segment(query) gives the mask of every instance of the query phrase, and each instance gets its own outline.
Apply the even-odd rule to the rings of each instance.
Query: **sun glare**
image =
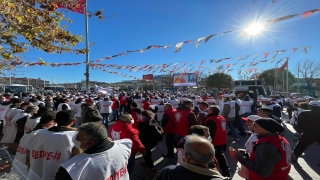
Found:
[[[263,29],[263,25],[259,23],[254,23],[256,24],[252,24],[247,28],[244,30],[250,35],[254,35],[260,33]]]

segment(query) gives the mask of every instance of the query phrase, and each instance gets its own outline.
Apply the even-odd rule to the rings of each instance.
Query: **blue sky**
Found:
[[[94,61],[98,59],[130,50],[142,49],[150,45],[161,45],[174,44],[168,50],[152,49],[143,53],[135,53],[114,58],[99,63],[125,65],[131,64],[135,65],[179,63],[178,67],[187,62],[198,61],[195,65],[197,70],[201,60],[207,60],[202,66],[209,66],[212,72],[216,63],[209,63],[209,59],[217,59],[229,57],[234,57],[230,60],[222,61],[218,65],[235,64],[239,56],[252,55],[247,59],[228,69],[235,69],[230,73],[236,80],[238,71],[243,62],[248,62],[241,70],[247,69],[255,54],[261,54],[255,61],[264,60],[263,52],[271,52],[267,59],[271,61],[275,50],[288,50],[278,55],[276,61],[272,64],[262,62],[255,66],[259,70],[273,68],[276,62],[283,57],[290,57],[289,70],[293,70],[296,63],[307,58],[316,58],[320,61],[320,11],[302,20],[302,15],[277,23],[269,25],[257,35],[253,36],[241,37],[242,30],[252,23],[265,21],[310,10],[320,8],[320,0],[278,0],[274,3],[269,0],[264,0],[254,3],[250,0],[152,0],[89,0],[89,11],[103,9],[106,17],[117,13],[115,18],[108,18],[103,22],[94,17],[89,19],[89,41],[94,42],[95,46],[91,47],[90,60]],[[45,78],[51,81],[52,77],[60,82],[78,82],[84,79],[85,65],[54,68],[50,67],[28,67],[16,76],[26,76],[28,71],[31,78]],[[85,62],[85,55],[66,54],[58,55],[51,55],[35,50],[28,52],[25,61],[34,62],[40,57],[50,63]],[[114,82],[133,79],[96,70],[90,69],[90,81]],[[84,35],[85,31],[84,16],[67,10],[65,15],[75,21],[67,26],[73,33]],[[224,32],[233,29],[237,31],[212,38],[206,43],[201,43],[196,50],[195,46],[196,39],[212,34]],[[132,72],[108,68],[108,70],[130,75],[140,78],[149,72],[140,71]],[[174,47],[176,43],[182,42],[190,39],[195,40],[191,43],[185,44],[178,53],[174,53]],[[303,53],[302,46],[314,45],[307,54]],[[293,55],[292,52],[294,47],[299,48]],[[85,47],[84,42],[78,47]],[[155,75],[159,73],[160,68]]]

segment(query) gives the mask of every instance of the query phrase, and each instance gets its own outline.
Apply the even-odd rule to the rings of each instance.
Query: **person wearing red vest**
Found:
[[[176,112],[175,115],[175,126],[176,142],[179,142],[183,137],[187,136],[189,131],[190,127],[197,124],[197,120],[196,116],[193,111],[194,109],[194,105],[192,101],[190,100],[185,100],[182,105],[183,106],[178,107]]]
[[[120,103],[117,97],[113,97],[112,100],[113,102],[111,108],[112,108],[113,120],[111,121],[115,121],[119,119],[119,111]]]
[[[150,104],[151,106],[150,97],[146,97],[146,98],[143,102],[142,100],[142,104],[143,106],[142,105],[143,110],[150,110]]]
[[[126,138],[131,140],[132,142],[131,154],[128,163],[128,168],[129,174],[131,174],[134,168],[135,162],[135,156],[138,152],[142,154],[143,155],[146,153],[145,148],[141,142],[138,135],[139,133],[137,130],[132,127],[133,121],[133,117],[129,114],[125,114],[120,117],[120,120],[115,123],[110,129],[110,133],[109,137],[111,137],[113,141],[117,140],[124,139]]]
[[[162,155],[165,157],[174,157],[174,147],[176,147],[177,143],[175,139],[175,117],[176,109],[173,109],[173,108],[172,104],[165,104],[164,107],[164,112],[163,116],[161,120],[161,125],[165,134],[166,139],[167,153]]]
[[[209,106],[208,111],[207,119],[204,121],[204,125],[208,127],[212,141],[213,146],[214,144],[215,152],[215,156],[219,163],[220,168],[222,172],[222,175],[227,177],[231,177],[231,174],[229,166],[225,156],[223,152],[226,149],[227,145],[227,139],[226,122],[225,118],[223,116],[219,115],[220,109],[218,106]]]
[[[134,121],[134,124],[133,122],[132,127],[138,130],[139,123],[141,122],[142,118],[141,114],[142,112],[142,111],[139,107],[138,109],[138,104],[136,102],[132,102],[130,105],[131,109],[129,113],[133,117]]]
[[[120,100],[120,107],[119,111],[121,112],[119,112],[121,116],[122,110],[125,114],[127,111],[127,104],[129,100],[128,95],[127,97],[125,93],[122,93],[119,100]]]
[[[254,146],[252,151],[249,157],[245,157],[242,153],[240,153],[236,150],[230,147],[230,156],[237,160],[243,165],[248,168],[249,172],[249,179],[256,180],[287,180],[288,178],[291,167],[291,157],[292,153],[290,145],[286,139],[280,135],[284,130],[280,123],[273,119],[269,118],[258,118],[253,124],[253,129],[256,134],[258,134],[258,140]]]

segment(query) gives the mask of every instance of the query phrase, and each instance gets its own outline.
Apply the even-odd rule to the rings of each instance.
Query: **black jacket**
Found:
[[[82,111],[81,113],[82,119],[82,123],[93,122],[97,122],[102,120],[104,118],[100,115],[99,111],[94,105],[90,106],[87,104],[83,104],[81,107]]]

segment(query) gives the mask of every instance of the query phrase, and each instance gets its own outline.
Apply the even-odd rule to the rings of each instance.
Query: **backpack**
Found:
[[[149,126],[152,126],[152,136],[154,137],[154,141],[156,144],[161,141],[163,140],[164,132],[161,126],[159,126],[156,120],[152,119],[149,122]]]

